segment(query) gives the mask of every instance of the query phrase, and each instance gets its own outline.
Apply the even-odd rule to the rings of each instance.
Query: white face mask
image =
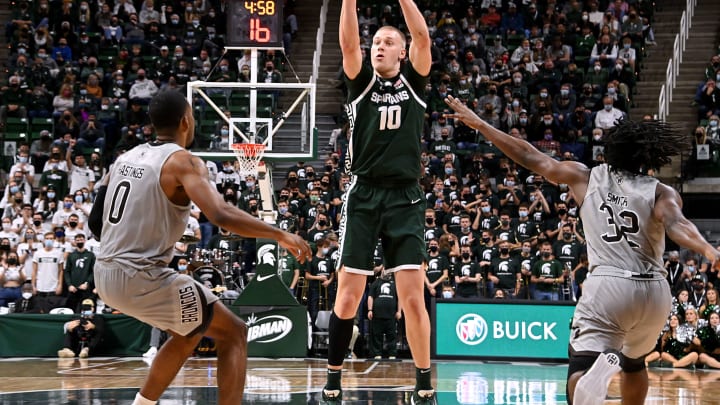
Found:
[[[32,293],[30,292],[23,292],[22,294],[22,298],[27,300],[31,298],[32,297]]]
[[[453,295],[452,291],[443,291],[442,295],[444,299],[449,299],[453,297]]]

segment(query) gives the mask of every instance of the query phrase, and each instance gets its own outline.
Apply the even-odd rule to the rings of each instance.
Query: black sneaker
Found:
[[[432,390],[417,390],[413,391],[411,398],[411,405],[437,405],[436,394],[435,396],[435,391],[431,389]]]
[[[622,356],[619,351],[612,350],[608,350],[600,354],[592,366],[578,381],[574,392],[573,403],[576,405],[602,405],[605,401],[609,384],[612,379],[617,373],[621,371],[621,362]]]
[[[342,389],[334,390],[322,389],[322,399],[320,402],[321,405],[337,405],[342,404]]]

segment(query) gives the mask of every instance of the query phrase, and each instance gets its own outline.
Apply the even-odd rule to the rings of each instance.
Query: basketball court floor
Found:
[[[33,358],[0,359],[0,405],[31,404],[130,404],[148,369],[148,364],[139,358],[43,359]],[[565,385],[566,366],[554,364],[453,361],[437,361],[432,364],[440,404],[566,404]],[[325,376],[323,359],[249,359],[244,404],[317,404]],[[344,377],[346,404],[406,404],[414,380],[414,368],[410,361],[353,360],[347,362]],[[650,370],[651,386],[647,404],[668,404],[691,405],[720,403],[720,371],[657,368]],[[213,358],[193,358],[188,361],[159,403],[163,405],[200,405],[217,403],[215,383],[217,361]],[[610,387],[608,403],[619,403],[619,385],[616,377]]]

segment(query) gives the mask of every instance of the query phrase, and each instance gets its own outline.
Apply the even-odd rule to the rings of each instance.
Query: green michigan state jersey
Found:
[[[346,170],[353,175],[371,180],[377,184],[388,183],[403,183],[421,178],[420,143],[422,134],[426,104],[424,97],[425,88],[428,78],[419,75],[409,62],[402,65],[399,75],[391,79],[384,79],[376,75],[370,66],[364,65],[356,78],[348,81],[348,101],[346,109],[350,125],[350,135]]]

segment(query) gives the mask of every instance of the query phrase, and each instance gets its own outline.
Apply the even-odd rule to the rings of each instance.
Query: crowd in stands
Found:
[[[464,101],[493,126],[528,141],[557,160],[579,160],[591,167],[603,163],[603,136],[628,112],[646,46],[653,44],[653,5],[647,1],[508,1],[420,0],[433,41],[433,69],[427,91],[427,121],[422,137],[423,186],[427,196],[425,239],[428,250],[426,299],[496,298],[501,299],[578,300],[588,268],[578,204],[567,185],[555,184],[516,165],[477,132],[444,116],[448,111],[443,99],[449,94]],[[113,2],[23,0],[16,3],[5,29],[11,52],[0,110],[0,124],[7,135],[13,118],[28,119],[30,131],[9,157],[0,236],[0,306],[23,299],[22,283],[32,278],[33,294],[40,298],[39,313],[60,305],[76,307],[86,298],[94,298],[92,280],[93,253],[100,246],[85,225],[94,197],[94,186],[118,153],[154,138],[146,107],[149,99],[161,88],[181,89],[190,80],[247,82],[249,75],[249,52],[235,59],[224,55],[225,1],[164,2],[120,0]],[[282,251],[281,276],[300,302],[307,304],[313,318],[333,304],[342,197],[351,180],[343,169],[347,151],[347,125],[336,132],[322,167],[300,162],[286,172],[286,184],[276,194],[279,227],[306,236],[316,252],[312,261],[303,267]],[[254,272],[254,241],[242,241],[211,225],[200,211],[194,208],[186,231],[200,242],[178,242],[172,265],[180,271],[192,271],[210,264],[225,267],[202,275],[210,287],[222,282],[224,271],[239,286]],[[256,177],[240,177],[235,161],[207,162],[209,178],[228,202],[256,215],[261,201]],[[358,10],[363,47],[368,52],[373,35],[380,25],[400,23],[398,5],[391,2],[364,2]],[[712,74],[699,93],[708,139],[716,139],[719,106],[705,104],[718,91],[708,89],[720,72],[720,57],[714,57]],[[280,57],[269,50],[264,56],[260,81],[282,81]],[[229,126],[220,124],[201,146],[227,150]],[[286,55],[299,24],[287,4]],[[696,258],[695,271],[682,270],[682,282],[712,272]],[[383,268],[381,244],[373,263],[379,276]],[[33,132],[35,124],[51,119],[52,127]],[[704,279],[710,297],[716,278]],[[359,317],[367,319],[365,303]]]
[[[698,121],[693,133],[693,139],[692,149],[684,171],[685,178],[691,179],[703,175],[716,176],[715,170],[718,166],[718,162],[720,158],[718,146],[720,142],[720,91],[716,87],[720,80],[720,53],[716,49],[705,70],[703,79],[698,85],[692,104],[697,108]]]

